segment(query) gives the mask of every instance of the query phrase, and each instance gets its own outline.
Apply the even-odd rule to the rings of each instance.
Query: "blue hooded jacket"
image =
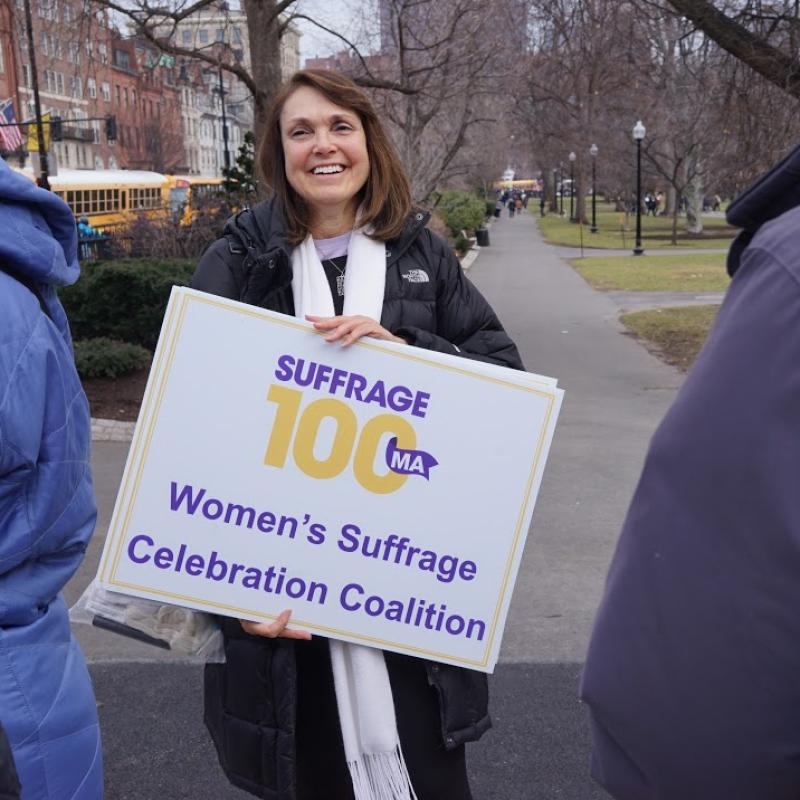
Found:
[[[703,349],[653,440],[622,532],[592,636],[581,691],[593,714],[593,775],[617,800],[796,800],[800,795],[800,148],[730,206],[727,220],[743,229],[729,254],[730,287]]]
[[[68,207],[55,195],[39,189],[0,160],[0,721],[8,734],[25,800],[99,800],[102,796],[102,763],[96,705],[85,661],[70,631],[68,613],[61,591],[80,564],[95,524],[96,512],[89,463],[90,421],[87,401],[75,370],[67,321],[54,287],[74,283],[79,275],[75,223]],[[49,312],[45,315],[35,294],[8,271],[38,287]]]

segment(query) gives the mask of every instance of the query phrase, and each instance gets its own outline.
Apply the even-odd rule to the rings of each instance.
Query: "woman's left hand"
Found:
[[[358,315],[352,316],[319,317],[306,314],[306,319],[314,324],[315,328],[319,331],[329,333],[324,337],[328,342],[340,341],[341,346],[346,347],[364,336],[402,344],[408,344],[405,340],[392,334],[376,321],[368,317]]]

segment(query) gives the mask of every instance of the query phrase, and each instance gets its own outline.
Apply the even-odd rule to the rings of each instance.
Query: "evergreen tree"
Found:
[[[244,140],[239,149],[235,164],[229,168],[223,168],[223,190],[230,198],[233,204],[240,206],[254,202],[257,196],[257,187],[255,173],[255,139],[253,133],[249,131],[244,134]]]

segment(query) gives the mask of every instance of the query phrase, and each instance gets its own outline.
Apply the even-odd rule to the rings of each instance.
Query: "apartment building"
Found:
[[[250,93],[239,80],[198,59],[178,59],[164,53],[147,40],[125,35],[111,25],[107,12],[89,0],[31,0],[41,112],[61,119],[60,140],[50,142],[50,155],[62,167],[91,169],[122,168],[217,176],[227,161],[233,163],[246,130],[252,127],[253,113]],[[23,0],[12,0],[0,5],[0,110],[6,107],[18,123],[34,119],[33,77],[28,53]],[[250,59],[245,15],[219,4],[181,22],[172,40],[186,47],[222,47],[247,67]],[[286,75],[299,68],[299,31],[289,24],[282,45],[283,68]],[[24,143],[11,148],[0,136],[0,156],[30,163],[25,125],[21,127]],[[113,131],[105,121],[114,118]]]

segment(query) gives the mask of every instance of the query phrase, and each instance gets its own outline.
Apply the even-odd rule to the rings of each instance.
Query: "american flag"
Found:
[[[12,100],[9,99],[3,103],[0,103],[0,123],[9,127],[0,127],[0,141],[6,150],[13,151],[22,145],[24,140],[19,127],[16,123]]]

